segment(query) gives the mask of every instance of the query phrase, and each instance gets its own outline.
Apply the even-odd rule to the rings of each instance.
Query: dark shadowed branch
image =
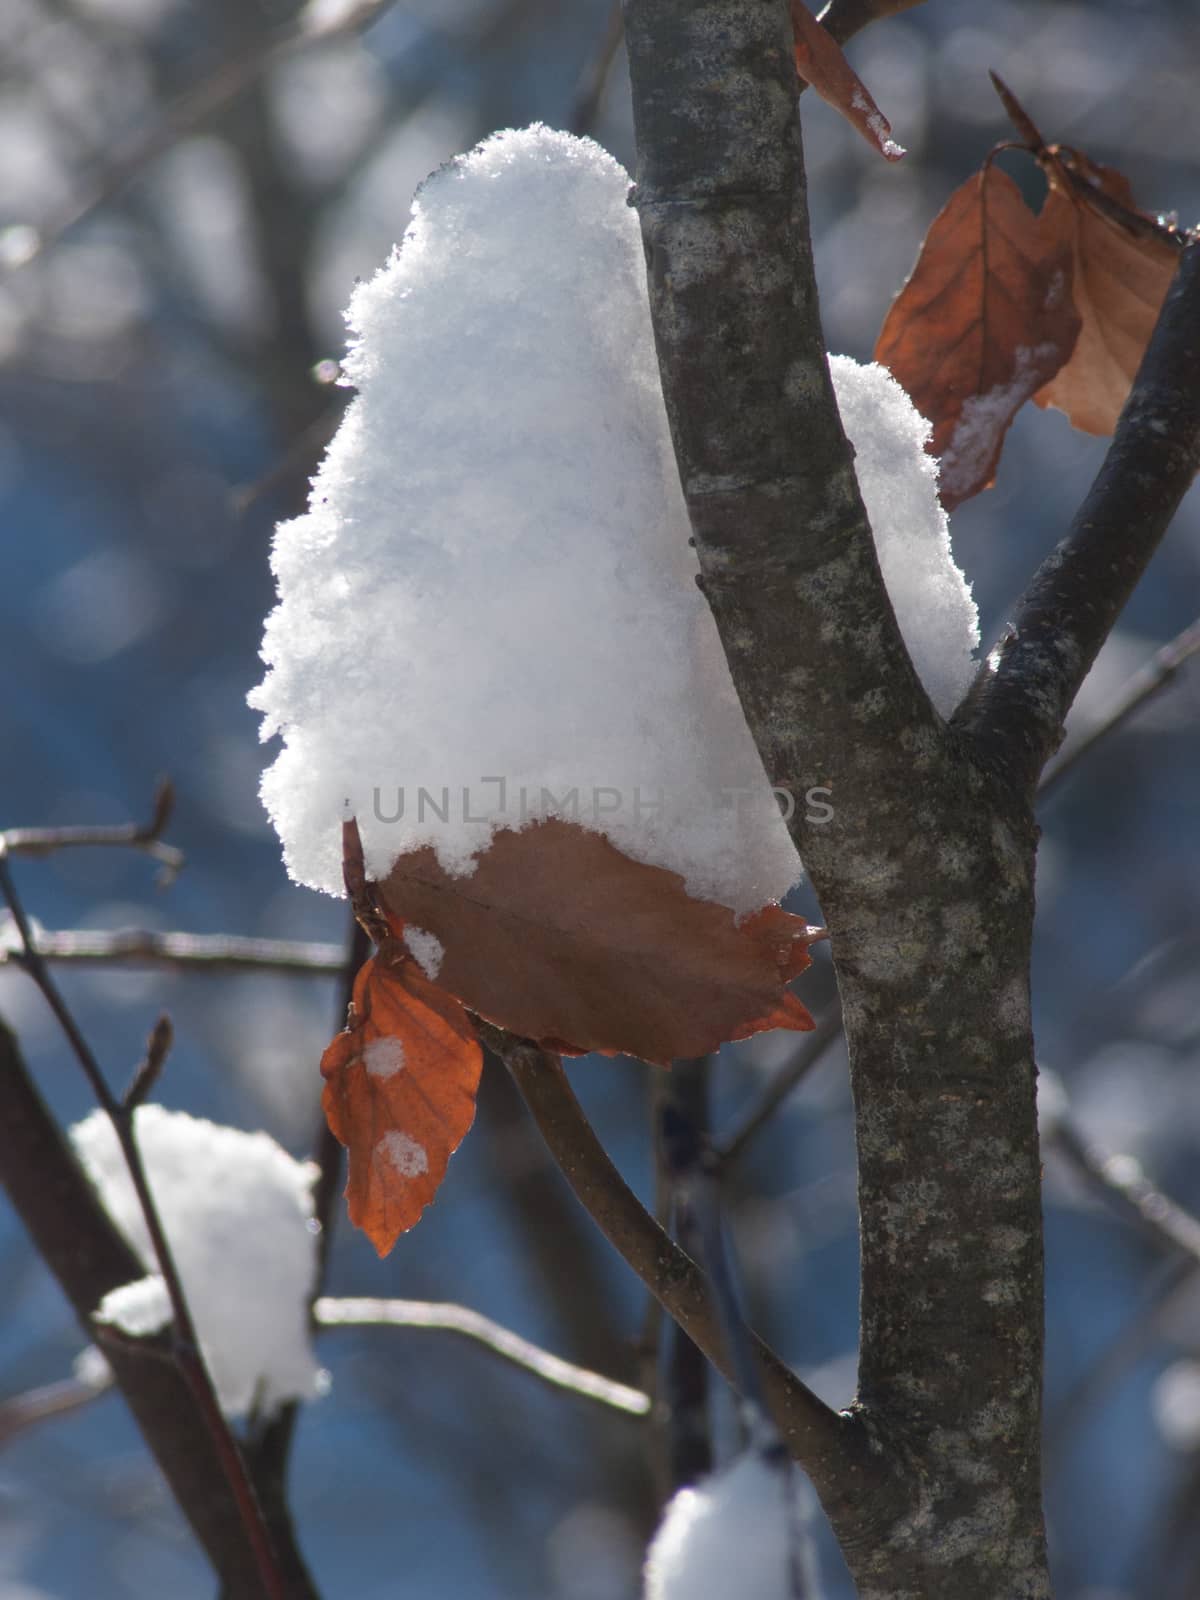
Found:
[[[1017,788],[1029,791],[1060,742],[1066,714],[1100,649],[1171,522],[1200,465],[1200,239],[1183,247],[1175,276],[1103,464],[1064,541],[1040,568],[1018,605],[1009,630],[993,652],[955,721],[972,732]]]

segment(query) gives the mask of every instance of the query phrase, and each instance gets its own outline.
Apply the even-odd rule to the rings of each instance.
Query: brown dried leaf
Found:
[[[348,1027],[334,1038],[322,1057],[321,1071],[326,1081],[322,1103],[331,1132],[348,1150],[347,1202],[351,1222],[367,1233],[381,1257],[389,1252],[399,1234],[413,1226],[437,1192],[451,1156],[472,1124],[482,1063],[482,1050],[461,1004],[428,980],[396,938],[389,937],[377,955],[366,962],[356,977]]]
[[[1054,376],[1070,353],[1081,326],[1070,300],[1072,249],[1055,216],[1032,214],[1014,182],[990,162],[957,189],[929,229],[913,272],[890,309],[875,349],[875,359],[887,366],[934,428],[929,450],[940,458],[940,496],[948,511],[991,484],[1006,433],[1018,408]]]
[[[841,113],[871,145],[889,161],[901,160],[907,152],[891,138],[891,125],[879,110],[868,90],[846,60],[841,47],[801,0],[790,0],[790,12],[793,30],[797,71],[823,99]]]
[[[1127,180],[1113,169],[1099,166],[1077,152],[1052,147],[1042,155],[1050,189],[1042,217],[1069,242],[1073,257],[1073,300],[1083,326],[1069,360],[1033,397],[1038,406],[1061,409],[1077,429],[1100,436],[1112,433],[1152,333],[1178,261],[1179,248],[1174,235],[1135,208]]]
[[[810,964],[807,946],[819,932],[773,905],[738,923],[730,909],[689,897],[678,874],[630,860],[602,835],[558,818],[520,829],[499,831],[469,877],[451,877],[441,868],[431,847],[403,855],[376,891],[391,916],[436,935],[445,949],[437,982],[475,1012],[515,1033],[570,1052],[627,1053],[658,1064],[715,1051],[722,1043],[769,1028],[810,1029],[813,1019],[784,985]]]

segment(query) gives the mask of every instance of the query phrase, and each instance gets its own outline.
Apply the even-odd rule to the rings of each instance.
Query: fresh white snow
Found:
[[[316,1234],[311,1225],[315,1164],[295,1161],[265,1133],[249,1133],[148,1104],[135,1112],[135,1131],[152,1191],[174,1257],[222,1408],[230,1416],[244,1415],[256,1401],[269,1411],[290,1398],[313,1398],[323,1385],[310,1340],[308,1306],[316,1271]],[[169,1321],[169,1308],[140,1208],[111,1124],[98,1110],[71,1129],[72,1143],[105,1205],[152,1275],[105,1296],[100,1315],[135,1334],[153,1331]]]
[[[645,1569],[644,1600],[797,1600],[793,1577],[800,1568],[803,1600],[815,1600],[810,1552],[801,1548],[810,1537],[805,1526],[807,1510],[797,1494],[802,1485],[790,1463],[766,1457],[759,1449],[748,1449],[724,1469],[692,1487],[679,1490],[670,1502],[649,1549]]]
[[[596,144],[538,126],[499,134],[438,172],[418,191],[404,244],[351,298],[347,379],[359,390],[313,483],[308,513],[278,528],[272,557],[280,599],[265,628],[266,679],[250,698],[263,715],[263,739],[282,733],[284,744],[261,788],[293,878],[329,893],[341,893],[340,821],[346,804],[358,819],[369,873],[381,878],[402,851],[432,844],[445,869],[464,873],[496,829],[554,813],[602,830],[628,855],[681,873],[691,893],[745,912],[784,895],[802,871],[738,704],[712,618],[694,583],[697,567],[668,433],[650,323],[640,236],[626,172]],[[833,374],[900,623],[933,698],[945,713],[967,687],[976,635],[974,607],[951,555],[920,418],[888,375],[840,358]]]

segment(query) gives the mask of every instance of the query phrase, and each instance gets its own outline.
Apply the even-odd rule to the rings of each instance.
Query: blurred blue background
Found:
[[[0,12],[0,502],[4,531],[0,826],[114,822],[146,815],[156,775],[170,773],[179,797],[169,836],[188,856],[177,883],[158,891],[152,863],[132,852],[82,851],[15,865],[29,909],[47,929],[142,927],[344,941],[346,908],[288,883],[255,793],[263,756],[244,693],[256,682],[272,523],[294,511],[345,395],[329,381],[342,348],[341,307],[404,231],[411,191],[432,168],[496,128],[539,120],[587,129],[632,169],[632,134],[623,54],[603,70],[613,21],[608,0],[397,0],[363,32],[294,43],[322,14],[272,0],[5,0]],[[433,1333],[352,1330],[322,1336],[332,1390],[302,1415],[293,1461],[294,1510],[317,1585],[328,1598],[451,1595],[492,1600],[631,1600],[659,1501],[645,1424],[551,1392],[483,1352]],[[985,73],[1004,76],[1045,132],[1122,168],[1147,209],[1200,215],[1200,22],[1189,2],[928,4],[861,34],[848,52],[911,155],[890,167],[811,94],[803,114],[829,348],[865,358],[932,216],[1007,128]],[[1200,675],[1193,669],[1080,765],[1044,808],[1035,1001],[1039,1046],[1086,1138],[1136,1159],[1175,1199],[1200,1210],[1200,846]],[[1160,1293],[1166,1253],[1092,1194],[1050,1146],[1047,1153],[1049,1521],[1059,1600],[1166,1600],[1200,1593],[1200,1286]],[[433,1210],[382,1264],[338,1214],[327,1291],[461,1300],[573,1359],[637,1383],[646,1298],[566,1192],[502,1074],[486,1074],[479,1117]],[[0,1453],[0,1600],[211,1596],[214,1583],[117,1397],[13,1436]],[[124,1081],[159,1010],[171,1012],[178,1041],[159,1095],[168,1105],[273,1134],[297,1155],[315,1139],[319,1052],[340,1020],[336,980],[63,967],[61,981],[113,1081]],[[755,1325],[834,1403],[852,1395],[857,1294],[852,1131],[844,1058],[836,1046],[744,1156],[728,1187],[729,1212]],[[955,514],[954,541],[992,638],[1033,566],[1062,533],[1104,451],[1055,414],[1029,411],[1014,426],[995,488]],[[8,1208],[0,1209],[0,1401],[65,1376],[84,1339]],[[1091,676],[1072,719],[1077,732],[1098,717],[1127,676],[1200,611],[1200,514],[1193,494]],[[609,1149],[641,1194],[653,1198],[647,1069],[586,1059],[571,1074]],[[82,1080],[29,980],[0,964],[0,1002],[52,1107],[68,1123],[91,1109]],[[769,1037],[723,1053],[714,1073],[714,1128],[728,1129],[793,1047]],[[249,56],[263,62],[243,91],[194,124],[180,95]],[[164,150],[104,201],[105,176],[145,130],[165,126]],[[801,991],[817,1011],[832,995],[824,964]],[[829,1597],[850,1594],[835,1554],[824,1552]]]

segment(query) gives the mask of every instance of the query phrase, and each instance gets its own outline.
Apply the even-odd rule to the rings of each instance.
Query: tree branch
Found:
[[[43,1261],[58,1281],[89,1338],[92,1334],[90,1316],[106,1293],[145,1274],[144,1265],[111,1220],[29,1077],[13,1034],[0,1023],[0,1179]],[[169,1333],[107,1352],[114,1376],[185,1517],[231,1595],[240,1600],[262,1600],[263,1590],[257,1558],[231,1491],[210,1429],[197,1408],[192,1389],[174,1359]],[[278,1552],[289,1573],[291,1600],[315,1600],[315,1590],[293,1577],[289,1556],[296,1552]]]
[[[666,405],[701,574],[742,705],[771,782],[798,795],[814,784],[831,787],[837,809],[836,844],[796,808],[789,826],[811,871],[833,852],[878,852],[881,803],[911,781],[911,770],[896,760],[897,745],[915,752],[937,741],[941,727],[909,660],[886,592],[830,380],[819,319],[797,110],[797,83],[787,5],[718,0],[698,7],[687,0],[626,0],[625,11],[638,150],[636,202],[646,254],[650,301]]]
[[[73,826],[49,828],[12,828],[0,835],[0,850],[9,855],[43,856],[65,849],[83,847],[126,847],[143,850],[163,866],[160,882],[166,884],[173,880],[184,864],[184,852],[163,842],[161,836],[167,825],[174,806],[174,789],[169,780],[165,779],[157,785],[151,818],[144,824],[133,823],[109,826]]]
[[[32,936],[33,949],[45,962],[84,965],[137,965],[203,971],[217,976],[232,972],[254,972],[303,977],[339,975],[345,962],[345,950],[338,944],[137,929],[48,931],[34,928]],[[0,943],[0,965],[19,959],[20,952]]]
[[[160,1070],[171,1035],[160,1025],[125,1099],[120,1100],[112,1093],[93,1053],[35,947],[29,923],[8,867],[7,854],[0,848],[0,887],[22,941],[22,963],[54,1014],[99,1104],[113,1127],[149,1235],[157,1267],[163,1279],[173,1315],[171,1353],[211,1441],[253,1557],[258,1590],[270,1600],[286,1600],[284,1582],[257,1499],[238,1445],[220,1408],[212,1381],[201,1353],[192,1315],[148,1179],[135,1134],[136,1091],[140,1082]]]
[[[1169,525],[1200,463],[1200,238],[1184,245],[1173,281],[1104,462],[1065,539],[1040,568],[1020,602],[1006,636],[994,650],[954,721],[972,732],[1013,784],[1027,794],[1061,741],[1064,719],[1088,671]]]
[[[475,1310],[456,1304],[396,1299],[319,1297],[313,1306],[317,1323],[324,1328],[373,1325],[446,1331],[464,1336],[533,1374],[545,1383],[634,1416],[645,1416],[650,1411],[650,1398],[644,1392],[578,1366],[544,1350]]]
[[[1043,771],[1038,786],[1039,799],[1051,791],[1095,745],[1117,729],[1174,680],[1185,664],[1200,651],[1200,620],[1197,620],[1162,648],[1126,682],[1096,724],[1068,743]]]
[[[604,1235],[677,1323],[729,1381],[737,1381],[708,1286],[697,1264],[673,1242],[626,1185],[591,1128],[556,1056],[479,1020],[480,1036],[505,1062],[557,1164],[575,1194]],[[812,1393],[757,1336],[751,1335],[771,1411],[792,1453],[810,1475],[831,1517],[860,1506],[865,1497],[883,1494],[886,1478],[884,1464],[872,1453],[855,1417],[836,1413]]]
[[[731,1165],[737,1161],[749,1144],[772,1118],[792,1092],[817,1065],[829,1047],[842,1035],[843,1027],[840,1008],[834,1004],[818,1018],[815,1030],[806,1035],[788,1062],[771,1077],[759,1097],[727,1137],[716,1146],[715,1154],[722,1165]]]

